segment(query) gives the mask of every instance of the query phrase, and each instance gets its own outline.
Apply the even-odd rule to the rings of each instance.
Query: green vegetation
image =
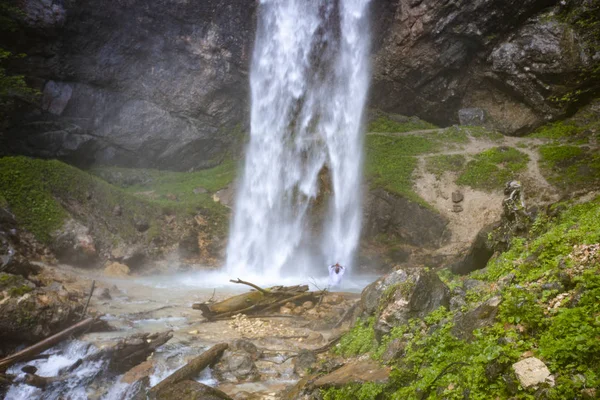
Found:
[[[368,132],[391,133],[400,133],[421,130],[437,129],[439,127],[415,117],[407,117],[399,115],[390,115],[380,112],[375,112],[375,118],[369,123]]]
[[[75,210],[80,218],[84,220],[97,217],[103,220],[110,219],[110,225],[122,238],[133,238],[139,235],[135,227],[135,221],[142,219],[152,223],[149,231],[159,235],[160,228],[152,224],[166,214],[185,216],[200,213],[211,220],[210,229],[222,230],[226,229],[227,211],[225,207],[212,201],[209,194],[201,194],[195,201],[181,193],[182,201],[177,198],[169,199],[153,199],[143,195],[136,196],[110,184],[97,177],[56,160],[42,160],[23,157],[0,157],[0,192],[19,221],[21,225],[43,242],[48,242],[53,232],[60,227],[69,215],[70,207],[76,204]],[[210,172],[196,173],[195,177],[202,177],[202,182],[213,189],[226,180],[228,166],[216,168]],[[121,217],[114,216],[114,209],[118,205],[122,210]],[[172,188],[165,183],[160,187],[166,190]],[[181,188],[188,184],[182,179]],[[171,175],[165,172],[165,179]],[[160,174],[153,171],[148,174]]]
[[[453,287],[461,286],[464,279],[478,279],[488,283],[480,296],[466,296],[467,305],[460,312],[474,310],[491,293],[502,298],[496,318],[488,326],[475,330],[473,339],[467,342],[455,335],[453,328],[462,322],[458,312],[440,308],[421,320],[415,319],[395,328],[376,345],[368,328],[373,325],[373,319],[361,323],[342,338],[337,353],[345,355],[368,353],[379,361],[392,340],[401,340],[404,349],[401,356],[389,362],[393,369],[389,383],[359,393],[356,385],[321,391],[326,399],[388,399],[417,400],[429,398],[464,399],[467,392],[470,399],[528,399],[543,398],[552,400],[586,398],[582,391],[594,390],[598,393],[600,386],[600,271],[600,197],[584,204],[558,204],[540,216],[527,238],[514,238],[508,251],[492,259],[486,268],[462,278],[444,271],[439,275]],[[539,358],[549,367],[557,385],[536,390],[526,390],[520,386],[512,371],[511,364],[531,355]]]
[[[426,170],[431,173],[435,175],[438,179],[442,176],[444,172],[459,172],[463,170],[466,160],[465,156],[460,154],[455,155],[441,155],[428,157],[426,160]]]
[[[527,155],[511,147],[496,147],[477,154],[473,160],[467,163],[465,171],[457,178],[457,183],[461,185],[467,185],[475,188],[491,190],[501,188],[508,181],[519,177],[518,173],[526,169],[529,158]]]
[[[542,171],[549,182],[565,190],[572,190],[584,187],[591,187],[600,184],[600,154],[596,151],[585,149],[581,147],[568,145],[545,145],[540,147],[539,151],[541,156],[540,166]]]

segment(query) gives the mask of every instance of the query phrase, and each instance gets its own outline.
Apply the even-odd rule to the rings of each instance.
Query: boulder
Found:
[[[365,315],[372,315],[377,311],[381,297],[386,292],[394,285],[406,282],[408,278],[407,272],[403,270],[398,270],[380,278],[363,289],[361,296],[361,306],[362,310]]]
[[[458,313],[455,318],[452,333],[457,337],[464,340],[469,341],[473,339],[473,331],[484,327],[493,325],[500,305],[502,300],[500,296],[495,296],[472,310],[464,314]]]
[[[526,389],[536,388],[541,385],[546,385],[552,387],[555,385],[554,379],[546,365],[540,360],[534,357],[529,357],[512,365],[513,370],[522,387]]]
[[[458,110],[458,116],[460,125],[475,126],[479,126],[484,124],[485,120],[485,111],[480,108],[466,108]]]
[[[156,396],[157,400],[233,400],[226,394],[219,390],[192,380],[186,380],[177,383],[162,390]]]
[[[365,219],[363,230],[364,237],[372,237],[382,234],[395,237],[400,244],[407,244],[415,246],[431,248],[438,248],[448,239],[446,230],[447,220],[439,214],[402,196],[395,195],[382,189],[377,189],[369,192],[364,209]]]
[[[463,259],[453,264],[450,268],[453,273],[464,275],[476,270],[481,269],[486,267],[487,263],[494,253],[494,243],[489,239],[489,235],[492,233],[496,226],[497,225],[488,225],[480,230]]]
[[[313,387],[318,388],[341,387],[349,384],[370,382],[379,383],[387,383],[390,375],[391,369],[388,367],[382,366],[370,359],[352,362],[344,365],[340,368],[326,375],[319,378],[313,382]]]
[[[217,376],[219,380],[233,382],[250,382],[257,381],[260,377],[259,371],[254,362],[258,357],[256,347],[250,343],[245,341],[241,341],[233,348],[226,350],[218,363],[213,366],[213,373]]]
[[[313,367],[316,362],[317,362],[317,358],[316,354],[312,351],[308,350],[301,350],[298,355],[299,356],[293,358],[294,373],[300,376],[305,376],[306,372],[309,368]]]
[[[114,262],[107,265],[104,270],[104,275],[111,277],[125,277],[129,275],[130,271],[129,267],[126,265],[116,262]]]
[[[68,219],[61,228],[53,233],[52,238],[51,248],[58,260],[64,263],[85,267],[90,267],[97,261],[98,255],[93,238],[90,234],[88,228],[73,219]]]
[[[450,292],[447,286],[443,283],[435,272],[424,270],[411,270],[406,272],[406,276],[403,281],[399,281],[385,291],[378,304],[377,308],[380,310],[374,327],[377,337],[380,338],[391,331],[391,328],[407,323],[411,318],[422,318],[431,312],[441,307],[448,308],[450,299]]]

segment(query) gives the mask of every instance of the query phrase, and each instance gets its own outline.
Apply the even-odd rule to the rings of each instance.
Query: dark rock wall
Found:
[[[43,92],[41,110],[22,112],[3,137],[11,152],[58,158],[79,164],[104,163],[185,170],[216,165],[235,143],[240,143],[248,121],[248,76],[257,6],[255,0],[204,0],[200,1],[160,0],[75,1],[21,0],[29,27],[14,41],[28,55],[26,73]],[[372,0],[373,72],[370,106],[392,112],[417,116],[440,125],[457,124],[459,109],[481,109],[487,124],[510,134],[524,132],[544,122],[564,116],[573,104],[550,100],[563,98],[582,88],[599,87],[597,75],[581,73],[600,67],[600,39],[577,28],[565,16],[573,9],[598,9],[597,0]]]
[[[18,152],[66,159],[81,164],[97,162],[133,166],[180,169],[200,168],[218,164],[231,146],[246,120],[248,89],[247,72],[253,36],[255,2],[210,0],[194,1],[159,0],[150,2],[142,0],[55,2],[30,0],[24,3],[29,19],[29,27],[26,31],[30,74],[36,77],[43,92],[42,112],[24,114],[8,133],[8,143]]]
[[[386,11],[394,10],[393,23],[388,23],[389,16],[382,12],[374,17],[375,22],[381,20],[388,30],[375,44],[373,84],[371,94],[371,106],[407,115],[417,115],[424,119],[443,125],[458,123],[458,110],[465,108],[482,108],[486,113],[490,124],[508,134],[520,133],[549,120],[564,116],[569,110],[567,105],[552,100],[579,89],[597,85],[591,76],[582,76],[582,71],[600,67],[599,38],[583,37],[564,17],[570,9],[598,7],[594,0],[562,2],[555,0],[401,0],[387,2],[389,6]]]

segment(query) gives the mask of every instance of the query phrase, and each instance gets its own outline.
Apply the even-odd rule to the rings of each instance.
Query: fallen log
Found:
[[[4,371],[12,365],[18,362],[28,361],[36,357],[40,353],[50,348],[73,335],[74,335],[89,328],[94,324],[95,318],[89,318],[77,323],[66,329],[37,343],[5,358],[0,360],[0,372]]]
[[[120,341],[113,347],[103,353],[110,358],[109,369],[114,372],[121,374],[127,371],[146,360],[158,347],[164,344],[173,337],[172,331],[166,331],[168,332],[149,334],[148,333],[135,335]]]
[[[221,343],[215,345],[208,350],[192,360],[169,376],[150,389],[149,394],[150,398],[155,398],[164,389],[186,380],[195,378],[198,374],[208,366],[216,362],[228,347],[228,343]]]

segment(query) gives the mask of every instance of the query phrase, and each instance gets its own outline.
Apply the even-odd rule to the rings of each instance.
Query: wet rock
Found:
[[[88,228],[73,219],[69,219],[64,224],[62,228],[52,234],[52,239],[51,248],[59,261],[66,263],[85,267],[89,267],[96,261],[98,256],[93,237],[90,234]]]
[[[62,82],[56,82],[51,80],[47,82],[42,93],[42,109],[54,115],[61,115],[66,107],[72,95],[72,87],[70,84]]]
[[[234,185],[230,185],[225,188],[218,191],[213,195],[213,201],[218,202],[227,207],[232,209],[234,203],[235,195]]]
[[[455,336],[461,339],[469,341],[473,339],[473,331],[493,324],[498,311],[499,306],[502,300],[498,295],[488,300],[476,308],[464,314],[457,314],[452,331]]]
[[[131,384],[145,377],[149,377],[153,373],[155,368],[155,364],[154,360],[148,360],[141,363],[129,370],[122,376],[120,381],[126,383]]]
[[[398,282],[384,293],[378,305],[380,312],[374,327],[377,337],[381,337],[385,334],[389,333],[392,327],[407,323],[412,318],[421,318],[440,307],[449,307],[450,292],[447,286],[443,283],[435,272],[424,270],[411,270],[406,273],[406,280]]]
[[[513,364],[512,367],[519,382],[524,389],[536,388],[541,385],[547,385],[553,388],[554,384],[554,379],[547,367],[542,361],[534,357],[530,357]]]
[[[489,225],[479,231],[474,241],[467,252],[463,260],[457,262],[450,267],[453,273],[464,275],[476,270],[481,269],[486,267],[487,263],[494,253],[494,244],[489,240],[489,236],[496,226],[497,225]]]
[[[108,288],[104,288],[101,292],[99,296],[100,299],[103,300],[111,300],[112,298],[111,293],[110,295],[110,291]]]
[[[454,191],[453,193],[452,191],[451,198],[453,203],[458,203],[464,200],[464,195],[459,191]]]
[[[381,383],[387,383],[391,370],[390,368],[381,366],[373,360],[367,359],[346,364],[340,368],[327,375],[321,377],[312,383],[315,388],[341,387],[349,384],[370,382]]]
[[[157,395],[157,400],[233,400],[226,394],[219,390],[192,380],[185,380],[161,390]]]
[[[0,304],[0,344],[6,345],[36,342],[53,334],[69,326],[80,319],[83,308],[82,297],[75,293],[67,292],[63,290],[59,291],[44,287],[37,288],[30,282],[26,281],[19,277],[13,276],[20,279],[8,284],[4,274],[0,279],[5,285],[2,290],[4,297]]]
[[[244,352],[250,355],[255,362],[259,357],[260,357],[261,353],[257,347],[252,342],[241,339],[232,341],[229,345],[229,350]]]
[[[241,349],[236,350],[226,350],[219,362],[213,367],[213,373],[221,380],[232,382],[251,382],[256,381],[260,378],[260,374],[254,362],[255,359],[253,355]]]
[[[307,370],[313,367],[313,366],[317,361],[317,357],[315,353],[311,351],[307,350],[301,350],[297,357],[293,358],[294,373],[300,376],[305,376]]]
[[[460,124],[461,125],[473,126],[477,126],[484,125],[485,121],[485,111],[480,108],[467,108],[458,110],[458,116]]]
[[[114,262],[107,265],[104,270],[104,275],[112,277],[125,277],[129,275],[130,271],[129,267],[126,265],[116,262]]]

